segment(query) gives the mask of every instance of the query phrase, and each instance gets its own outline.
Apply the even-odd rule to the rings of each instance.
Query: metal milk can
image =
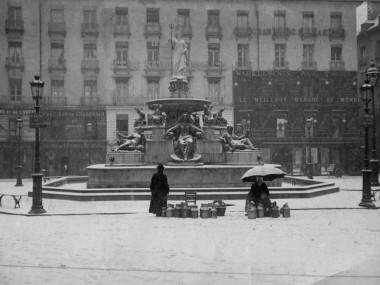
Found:
[[[257,217],[257,210],[255,205],[252,201],[248,206],[247,209],[247,213],[248,219],[256,219]]]
[[[162,213],[161,211],[162,217],[166,217],[166,210],[167,208],[166,207],[162,207]]]
[[[183,218],[188,218],[189,216],[189,208],[187,203],[183,203],[185,204],[182,204],[181,214]]]
[[[190,207],[191,218],[198,218],[198,206],[195,205],[193,206]]]
[[[168,204],[168,206],[166,210],[166,217],[173,217],[174,215],[174,209],[172,204]]]
[[[260,218],[264,217],[264,206],[260,203],[259,205],[258,203],[257,210],[257,214],[258,218]]]
[[[290,209],[287,203],[285,204],[284,204],[280,211],[284,218],[286,218],[290,217]]]
[[[211,218],[212,218],[216,219],[218,215],[218,212],[215,206],[213,206],[211,210]]]
[[[181,217],[181,206],[180,204],[176,204],[175,208],[174,209],[174,217],[179,218]]]
[[[272,207],[271,210],[271,217],[274,218],[278,218],[280,215],[279,208],[276,203],[277,202],[274,202]]]
[[[200,210],[200,217],[203,218],[208,218],[210,217],[210,213],[209,215],[210,212],[209,207],[208,208],[207,204],[202,204]]]

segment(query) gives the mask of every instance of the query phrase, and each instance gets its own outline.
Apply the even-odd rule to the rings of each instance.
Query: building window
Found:
[[[148,62],[158,62],[159,60],[159,42],[148,42],[147,45],[147,49],[148,55],[147,53]]]
[[[119,26],[124,26],[128,25],[128,8],[116,8],[115,13],[116,19],[116,25]]]
[[[220,44],[209,44],[208,47],[208,63],[209,67],[217,67],[221,65],[220,60]]]
[[[284,30],[286,26],[286,19],[285,12],[281,11],[276,11],[274,14],[274,24],[275,30]]]
[[[64,21],[64,11],[63,9],[53,8],[51,10],[51,22],[58,23],[63,23]]]
[[[248,67],[249,65],[249,45],[247,44],[238,44],[237,47],[238,55],[238,59],[237,66],[240,67]]]
[[[13,102],[18,102],[22,101],[22,80],[20,79],[15,79],[13,78],[8,80],[9,86],[9,91],[8,89],[10,101]]]
[[[338,29],[342,28],[342,15],[339,13],[332,13],[330,17],[331,23],[331,28],[334,29]]]
[[[22,12],[21,7],[8,7],[8,21],[10,26],[12,27],[16,27],[21,26],[22,20]]]
[[[128,114],[116,114],[116,131],[126,135],[128,134],[129,129],[128,124],[129,126],[129,119]]]
[[[312,83],[307,83],[303,85],[303,97],[306,98],[310,98],[314,97],[313,88],[313,87]]]
[[[213,10],[209,10],[208,13],[208,26],[211,27],[219,27],[220,23],[220,16],[219,18],[220,13],[219,11]]]
[[[147,24],[153,26],[158,26],[159,24],[159,9],[157,8],[148,8],[147,11]]]
[[[278,138],[285,137],[285,135],[287,120],[284,118],[277,118],[276,125],[276,137]]]
[[[152,100],[159,99],[159,79],[157,78],[149,78],[147,79],[148,91],[147,89],[148,100]]]
[[[84,15],[84,23],[86,27],[90,29],[90,28],[94,28],[96,23],[96,10],[85,10],[83,11]]]
[[[220,105],[220,79],[218,78],[208,78],[208,95],[207,99],[214,104]]]
[[[303,32],[307,34],[311,34],[314,28],[314,14],[311,12],[304,12],[303,15]]]
[[[55,99],[60,100],[57,98],[62,98],[65,96],[64,91],[64,81],[62,80],[52,80],[51,83],[51,93],[53,100]]]
[[[10,62],[13,63],[21,63],[22,59],[22,43],[20,42],[9,42],[8,47],[9,45],[9,54]]]
[[[87,59],[96,59],[97,57],[97,48],[96,44],[85,44],[84,47],[84,58]]]
[[[342,60],[342,47],[331,47],[331,61],[333,62],[337,62]]]
[[[313,68],[314,66],[314,45],[312,44],[305,44],[307,45],[303,45],[303,67],[309,68]]]
[[[119,101],[123,98],[127,98],[129,94],[129,89],[128,78],[116,78],[116,94],[119,100],[117,101]]]
[[[62,43],[52,43],[51,46],[51,57],[53,61],[59,64],[63,64],[64,56],[64,44]]]
[[[286,65],[286,61],[285,63],[286,57],[286,45],[284,44],[275,44],[275,62],[274,66],[278,68],[279,67],[285,67]]]
[[[248,12],[246,11],[238,11],[237,14],[237,28],[243,30],[247,30],[249,25],[248,20]]]
[[[116,42],[116,56],[117,64],[120,65],[127,65],[128,57],[128,42]]]
[[[84,94],[85,98],[93,98],[97,97],[97,81],[93,80],[85,80],[84,85]]]
[[[9,130],[8,128],[9,132],[9,137],[13,137],[13,138],[17,137],[17,119],[15,118],[9,118]]]
[[[190,26],[190,10],[186,9],[180,9],[178,10],[177,21],[177,25],[181,28],[188,29]]]

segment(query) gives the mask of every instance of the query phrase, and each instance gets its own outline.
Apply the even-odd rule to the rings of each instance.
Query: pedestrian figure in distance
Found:
[[[164,169],[164,168],[163,164],[159,164],[157,167],[157,173],[153,174],[150,185],[151,197],[150,203],[149,212],[150,213],[156,214],[156,216],[161,216],[162,211],[162,207],[167,207],[167,195],[169,194],[170,188],[167,180],[167,176],[163,173]]]

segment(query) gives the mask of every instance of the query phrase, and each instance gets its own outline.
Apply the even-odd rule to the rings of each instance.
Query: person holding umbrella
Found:
[[[269,199],[269,195],[270,195],[267,185],[263,182],[263,178],[259,176],[260,177],[257,177],[255,182],[252,185],[250,190],[247,195],[246,204],[246,205],[252,201],[256,204],[257,204],[263,200]],[[266,195],[261,195],[264,194]]]

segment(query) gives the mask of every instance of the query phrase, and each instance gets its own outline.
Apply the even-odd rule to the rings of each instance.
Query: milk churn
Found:
[[[260,218],[264,217],[264,206],[260,203],[259,205],[258,203],[257,210],[257,214],[258,218]]]
[[[290,209],[287,203],[285,204],[284,204],[280,211],[284,218],[286,218],[290,217]]]
[[[174,217],[179,218],[181,217],[181,206],[180,204],[176,204],[175,208],[174,209]]]
[[[198,206],[194,205],[195,206],[191,206],[190,210],[191,216],[191,218],[198,218]]]
[[[209,218],[210,216],[210,211],[208,206],[206,205],[208,204],[202,204],[200,210],[200,217],[203,218]]]
[[[162,214],[161,212],[162,216],[162,217],[166,217],[166,210],[167,208],[166,207],[162,207]]]
[[[168,206],[166,210],[166,217],[173,217],[174,215],[174,209],[172,204],[168,204]]]
[[[271,209],[271,217],[274,218],[278,218],[280,215],[279,211],[279,207],[277,206],[276,202],[274,202]]]
[[[211,218],[215,218],[216,219],[218,215],[218,212],[215,206],[213,206],[211,210]]]
[[[252,202],[248,205],[247,209],[247,213],[248,219],[256,219],[257,217],[257,210],[255,205],[254,202]]]
[[[182,207],[181,212],[183,213],[181,213],[183,218],[188,218],[189,216],[189,208],[187,203],[183,203],[185,204],[182,204]]]

